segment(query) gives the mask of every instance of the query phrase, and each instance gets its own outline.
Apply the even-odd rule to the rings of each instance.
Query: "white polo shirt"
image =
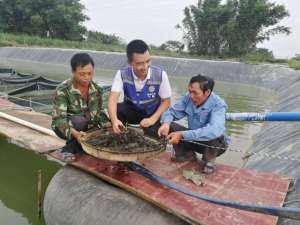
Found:
[[[159,90],[158,95],[163,99],[172,97],[171,96],[171,89],[167,74],[166,73],[164,70],[162,73],[162,81]],[[123,82],[121,76],[121,72],[122,71],[118,70],[113,81],[112,87],[111,90],[113,92],[123,92]],[[148,72],[146,78],[143,80],[139,79],[134,73],[132,70],[133,74],[135,87],[137,92],[140,92],[143,88],[148,79],[150,79],[151,75],[151,71],[149,67]]]

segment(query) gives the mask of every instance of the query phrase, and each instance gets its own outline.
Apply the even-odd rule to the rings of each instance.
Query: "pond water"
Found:
[[[36,225],[40,225],[44,224],[43,219],[39,219],[37,201],[37,178],[38,170],[42,170],[42,181],[43,191],[45,191],[48,184],[51,179],[61,166],[61,165],[56,162],[47,159],[46,156],[39,155],[31,151],[22,148],[10,143],[7,139],[0,135],[0,225],[27,225],[31,224]]]

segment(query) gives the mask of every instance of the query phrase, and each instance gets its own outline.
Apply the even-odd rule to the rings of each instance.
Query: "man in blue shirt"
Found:
[[[171,107],[162,115],[161,122],[162,126],[158,129],[158,136],[166,136],[170,144],[173,144],[175,154],[171,159],[175,161],[182,161],[196,159],[195,152],[201,153],[204,162],[203,173],[210,174],[215,171],[215,161],[216,157],[224,153],[227,147],[227,144],[225,138],[225,115],[227,108],[226,103],[218,96],[213,93],[214,83],[214,79],[201,75],[193,76],[189,83],[189,92],[180,99],[175,105]],[[188,129],[172,121],[183,119],[181,118],[187,117],[188,121]]]

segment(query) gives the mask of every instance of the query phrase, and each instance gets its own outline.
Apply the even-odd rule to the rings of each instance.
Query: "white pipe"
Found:
[[[51,130],[40,126],[24,120],[18,118],[7,114],[2,112],[0,112],[0,118],[3,118],[11,121],[22,125],[28,127],[32,129],[51,136],[57,137],[57,135]]]

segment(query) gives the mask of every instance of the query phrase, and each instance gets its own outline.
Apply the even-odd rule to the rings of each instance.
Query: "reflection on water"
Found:
[[[39,225],[44,223],[37,219],[35,193],[37,169],[42,169],[44,177],[44,185],[48,184],[49,180],[59,168],[58,164],[46,160],[46,158],[7,143],[2,137],[0,140],[0,224],[10,225],[26,225],[30,224]],[[225,99],[229,107],[228,112],[261,112],[270,110],[274,100],[274,93],[268,90],[251,86],[217,81],[214,92]],[[231,137],[232,141],[230,145],[230,149],[237,150],[241,152],[228,151],[219,158],[217,162],[235,166],[243,166],[243,152],[247,151],[251,145],[253,137],[260,129],[262,123],[258,122],[229,122],[227,124],[228,133]],[[51,79],[64,80],[70,77],[70,73],[69,66],[66,66],[32,62],[28,63],[14,60],[9,60],[8,65],[23,72],[43,75]],[[174,103],[181,95],[187,91],[188,82],[190,78],[169,76],[172,87],[172,102]],[[95,75],[95,80],[104,85],[111,84],[113,78],[116,71],[96,68]],[[42,103],[49,103],[51,99],[40,98]]]
[[[31,151],[23,149],[13,144],[9,144],[4,137],[0,136],[0,212],[0,225],[25,225],[29,224],[38,225],[44,225],[44,221],[38,218],[37,201],[36,197],[37,195],[37,171],[41,169],[42,173],[43,190],[45,190],[50,180],[60,167],[59,164],[49,160],[44,156],[36,154]]]

